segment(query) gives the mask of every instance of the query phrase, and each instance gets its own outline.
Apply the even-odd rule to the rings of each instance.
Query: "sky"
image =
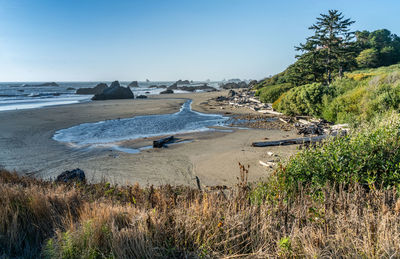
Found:
[[[386,28],[400,36],[400,1],[396,0],[298,0],[294,1],[284,0],[276,1],[262,0],[106,0],[0,0],[0,82],[22,81],[110,81],[114,80],[129,81],[133,80],[172,81],[180,79],[199,80],[218,80],[234,78],[249,79],[259,79],[278,73],[294,62],[296,53],[294,47],[305,40],[312,32],[308,30],[320,13],[325,13],[330,9],[338,9],[348,18],[355,20],[352,30],[373,30]]]

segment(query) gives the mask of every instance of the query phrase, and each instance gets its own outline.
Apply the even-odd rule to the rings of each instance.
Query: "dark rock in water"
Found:
[[[177,80],[175,84],[190,84],[190,81],[188,80],[178,80],[178,82]]]
[[[86,95],[99,94],[100,94],[108,87],[107,84],[103,83],[99,83],[93,88],[81,88],[77,89],[76,94]]]
[[[120,87],[120,84],[118,80],[114,81],[113,81],[110,86],[110,88],[116,87]]]
[[[25,84],[21,86],[26,87],[41,87],[45,86],[54,87],[58,87],[59,85],[57,83],[53,82],[46,82],[48,83],[36,84]]]
[[[173,90],[177,90],[178,88],[178,87],[177,83],[175,83],[173,84],[166,89]]]
[[[175,92],[173,90],[169,89],[166,90],[159,93],[162,94],[172,94]]]
[[[148,91],[144,92],[147,94],[150,94],[150,92]]]
[[[178,86],[177,82],[176,84],[175,82],[174,84],[168,87],[167,89],[172,90],[181,90],[186,91],[193,92],[197,90],[210,91],[215,91],[217,90],[213,87],[209,86],[206,84],[205,84],[198,86]]]
[[[237,92],[231,89],[230,91],[229,89],[228,96],[229,97],[233,97],[237,95]]]
[[[249,86],[246,84],[247,83],[243,81],[238,83],[233,82],[227,83],[221,86],[222,89],[233,89],[242,88],[246,88]]]
[[[199,90],[211,92],[209,91],[215,91],[217,90],[213,87],[206,85],[208,84],[204,84],[200,86],[183,86],[178,89],[181,90],[193,92]]]
[[[74,181],[78,181],[85,182],[86,180],[84,170],[83,172],[82,170],[78,168],[70,171],[65,171],[56,177],[56,182],[64,182],[66,183]]]
[[[135,97],[138,99],[144,99],[149,98],[145,95],[139,95]]]
[[[75,90],[75,88],[69,87],[65,90]]]
[[[132,99],[134,98],[134,94],[132,92],[129,87],[121,87],[118,81],[113,81],[115,82],[112,82],[111,86],[103,90],[102,93],[94,95],[91,100],[100,100],[119,99]]]
[[[138,82],[137,81],[133,81],[127,86],[130,87],[139,87]]]

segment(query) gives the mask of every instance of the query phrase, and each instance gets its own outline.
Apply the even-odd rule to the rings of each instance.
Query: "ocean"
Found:
[[[47,106],[70,104],[91,101],[92,95],[75,95],[76,89],[83,88],[93,87],[102,82],[57,82],[58,86],[36,86],[46,82],[0,82],[0,111],[39,108]],[[161,81],[151,82],[138,82],[139,87],[131,88],[131,89],[135,96],[142,95],[155,95],[166,89],[160,88],[149,88],[150,86],[155,85],[159,86],[164,85],[169,86],[173,84],[173,81]],[[216,87],[218,90],[220,82],[193,82],[187,86],[195,86],[207,83],[209,86]],[[131,82],[124,81],[120,81],[121,86],[126,86]],[[185,92],[178,90],[174,90],[175,93]],[[109,85],[112,82],[103,82]]]

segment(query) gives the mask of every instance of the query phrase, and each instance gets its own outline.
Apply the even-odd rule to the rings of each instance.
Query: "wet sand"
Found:
[[[259,165],[259,160],[270,161],[278,158],[268,156],[266,152],[271,151],[279,155],[283,159],[296,152],[296,146],[261,148],[250,147],[253,141],[261,141],[265,138],[276,140],[295,136],[294,132],[278,130],[254,129],[236,129],[231,132],[220,132],[216,131],[186,134],[179,136],[182,140],[190,140],[190,142],[172,145],[164,149],[152,149],[144,150],[138,154],[130,154],[107,148],[77,149],[56,141],[51,138],[57,130],[88,122],[96,122],[102,120],[132,117],[138,115],[160,114],[177,112],[186,99],[193,99],[192,109],[200,112],[228,114],[238,114],[255,113],[245,108],[219,107],[210,106],[206,104],[208,99],[227,93],[225,92],[178,94],[156,96],[146,99],[101,101],[26,110],[0,112],[0,166],[21,173],[43,178],[54,178],[63,171],[78,168],[84,170],[89,181],[99,181],[104,180],[119,184],[138,183],[142,185],[151,184],[174,184],[195,185],[195,175],[200,178],[202,185],[226,185],[231,186],[236,183],[239,172],[238,162],[250,166],[249,180],[253,181],[262,178],[266,178],[272,170]],[[151,144],[151,138],[122,143],[127,147],[139,147]]]

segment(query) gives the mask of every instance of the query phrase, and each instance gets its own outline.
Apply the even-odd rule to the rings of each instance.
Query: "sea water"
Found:
[[[57,82],[58,86],[36,86],[39,84],[44,82],[0,82],[0,111],[38,108],[57,105],[78,103],[90,101],[92,95],[79,95],[75,94],[76,90],[80,88],[91,88],[96,86],[99,82]],[[135,96],[142,95],[157,95],[166,88],[154,87],[163,85],[168,86],[173,84],[175,82],[165,81],[159,82],[138,82],[139,87],[132,87],[131,89]],[[208,85],[218,88],[219,86],[219,82],[209,82]],[[185,86],[192,86],[201,85],[203,82],[195,82]],[[121,81],[121,86],[126,86],[131,82]],[[184,91],[176,90],[174,92],[179,93]],[[109,85],[112,82],[105,82]]]
[[[187,100],[182,106],[179,112],[171,114],[153,115],[137,116],[132,118],[109,120],[92,123],[86,123],[57,131],[52,138],[60,142],[70,143],[76,146],[81,146],[100,145],[110,143],[143,138],[168,135],[215,130],[209,127],[220,126],[224,126],[226,121],[230,118],[215,114],[207,114],[196,112],[191,109],[191,100]]]

